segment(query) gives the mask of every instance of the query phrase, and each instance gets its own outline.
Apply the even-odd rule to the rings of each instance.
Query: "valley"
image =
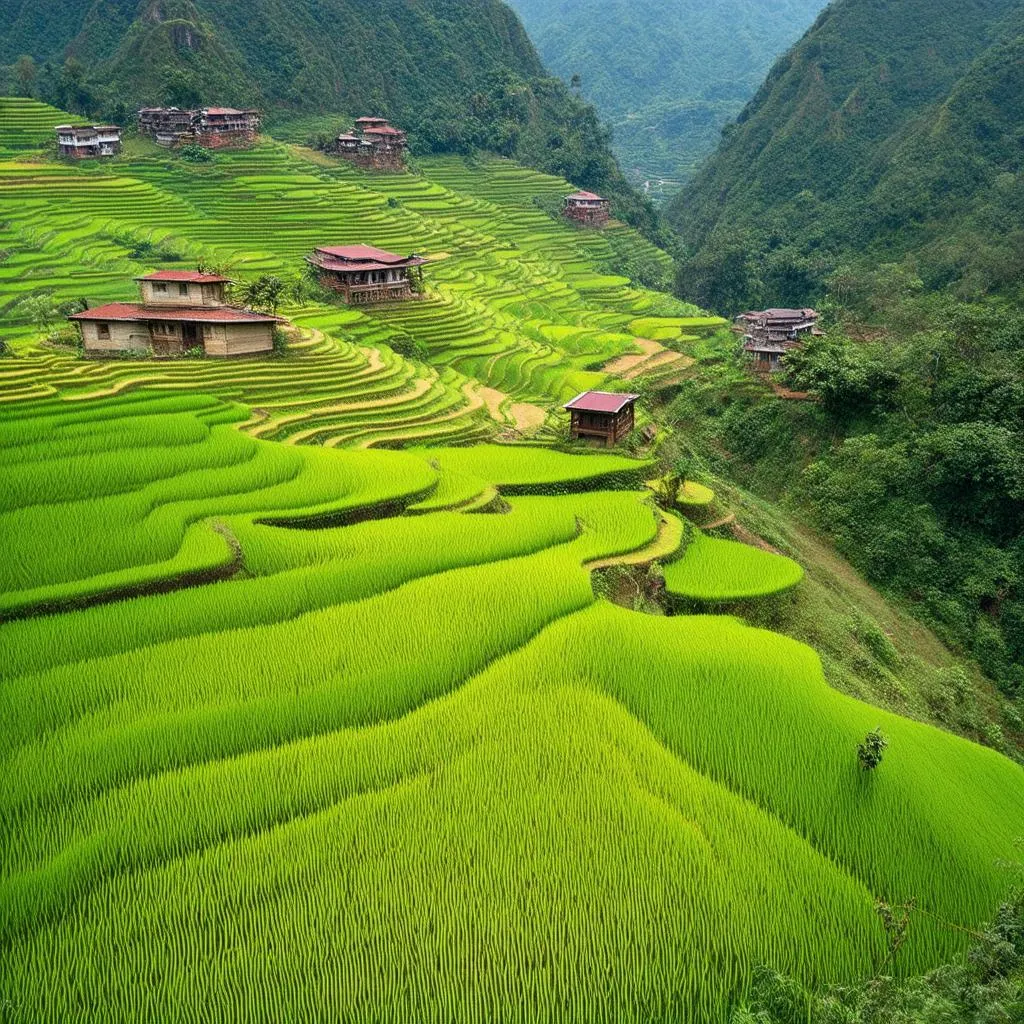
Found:
[[[789,405],[739,363],[728,321],[672,294],[674,259],[615,213],[606,230],[585,229],[559,214],[561,199],[583,184],[493,153],[415,153],[406,173],[374,174],[307,145],[313,123],[280,117],[251,148],[217,150],[201,161],[132,134],[111,160],[57,161],[52,127],[74,116],[31,98],[0,97],[0,463],[0,527],[9,556],[0,567],[0,944],[0,1008],[13,1020],[347,1020],[737,1022],[765,969],[816,992],[886,974],[908,980],[965,954],[1019,877],[1024,794],[1016,704],[896,603],[887,603],[789,503],[766,501],[763,468],[742,446],[745,406]],[[70,310],[132,300],[138,276],[203,266],[244,285],[270,275],[281,283],[274,351],[260,358],[91,356],[65,321]],[[349,307],[305,272],[306,254],[325,243],[423,255],[423,292],[405,302]],[[635,428],[612,449],[570,440],[565,402],[590,390],[638,395]],[[861,748],[877,730],[885,740],[881,763],[866,766]],[[891,919],[913,922],[894,940]]]

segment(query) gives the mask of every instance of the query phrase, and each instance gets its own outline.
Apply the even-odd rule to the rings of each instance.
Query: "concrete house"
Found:
[[[121,153],[121,142],[122,130],[119,126],[107,125],[81,126],[66,125],[55,126],[59,156],[78,159],[108,157]]]
[[[99,355],[151,350],[155,356],[180,355],[199,345],[210,356],[244,356],[268,352],[273,349],[273,327],[285,321],[281,317],[258,313],[228,304],[224,290],[231,280],[220,275],[193,271],[164,270],[137,278],[142,301],[138,303],[111,303],[74,314],[68,318],[79,323],[85,351]]]

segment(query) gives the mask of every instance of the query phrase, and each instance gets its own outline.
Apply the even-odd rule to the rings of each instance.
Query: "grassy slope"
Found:
[[[604,375],[586,368],[628,350],[640,330],[700,352],[686,309],[607,272],[617,248],[642,244],[620,229],[595,237],[548,220],[529,200],[566,186],[508,163],[428,162],[421,177],[369,178],[270,144],[196,169],[140,148],[112,166],[66,168],[35,160],[0,165],[3,181],[21,200],[6,227],[4,275],[20,292],[73,296],[84,279],[96,298],[128,297],[125,280],[148,264],[132,244],[235,260],[238,271],[289,271],[313,240],[366,241],[449,254],[430,269],[431,297],[398,309],[354,313],[313,301],[289,311],[311,332],[286,358],[241,362],[87,363],[41,347],[13,304],[3,325],[18,354],[0,364],[5,470],[12,482],[4,530],[22,557],[5,570],[26,585],[75,584],[170,553],[188,525],[221,524],[240,546],[244,570],[219,583],[0,625],[2,897],[5,954],[0,991],[35,1020],[61,1020],[88,999],[110,1018],[184,1019],[214,1004],[230,1018],[281,1016],[421,1017],[428,1003],[447,1019],[719,1020],[763,961],[812,983],[862,977],[883,952],[872,898],[915,899],[939,918],[970,926],[989,916],[1024,816],[1021,771],[996,753],[836,694],[809,648],[724,618],[640,616],[596,601],[584,563],[651,545],[658,521],[636,487],[653,473],[650,464],[522,447],[360,451],[378,441],[481,441],[499,427],[473,398],[481,381],[544,404]],[[454,510],[297,531],[257,521],[415,498],[433,485]],[[906,971],[935,963],[963,945],[960,933],[921,916],[905,953]],[[855,742],[879,722],[893,745],[873,777],[857,771]],[[822,558],[790,596],[821,622],[830,563]],[[427,344],[429,365],[403,360],[387,343],[408,335]],[[462,502],[488,496],[504,486],[506,514],[466,514]],[[849,579],[842,590],[878,617],[894,613]],[[58,553],[44,540],[83,531],[92,539]],[[104,958],[79,955],[102,940]]]

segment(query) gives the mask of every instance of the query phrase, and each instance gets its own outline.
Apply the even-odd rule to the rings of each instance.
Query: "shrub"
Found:
[[[865,740],[858,745],[857,754],[861,769],[866,771],[873,770],[879,766],[883,758],[883,754],[889,743],[877,727],[866,735]]]
[[[189,144],[181,145],[176,151],[178,155],[181,159],[194,164],[206,164],[214,162],[214,155],[208,148],[195,144]]]

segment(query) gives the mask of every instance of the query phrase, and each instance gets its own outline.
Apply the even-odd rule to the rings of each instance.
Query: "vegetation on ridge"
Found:
[[[997,291],[1020,297],[1024,227],[1019,137],[1024,121],[1024,21],[1016,0],[967,0],[958,3],[911,0],[885,4],[864,0],[837,0],[822,13],[812,30],[777,64],[715,153],[670,208],[669,216],[681,233],[687,256],[678,276],[681,294],[728,315],[762,306],[810,305],[820,301],[831,277],[896,262],[930,289],[948,289],[967,299]]]
[[[738,113],[758,88],[772,61],[807,28],[823,5],[823,0],[720,0],[711,4],[698,0],[647,0],[640,4],[622,0],[510,0],[510,5],[520,14],[546,65],[569,83],[577,82],[581,93],[613,125],[613,148],[630,180],[656,199],[670,198],[716,146],[722,127]]]
[[[136,11],[132,5],[97,7],[93,0],[73,0],[41,13],[35,0],[0,0],[0,23],[8,26],[0,39],[0,91],[29,95],[82,114],[130,125],[137,107],[149,104],[260,106],[271,120],[285,113],[330,115],[320,120],[320,130],[334,135],[361,113],[386,115],[408,131],[414,152],[421,154],[483,150],[507,156],[605,193],[615,200],[616,213],[656,238],[660,229],[653,211],[626,183],[609,149],[608,137],[592,109],[546,72],[515,14],[498,0],[425,0],[421,3],[293,0],[146,0]]]

